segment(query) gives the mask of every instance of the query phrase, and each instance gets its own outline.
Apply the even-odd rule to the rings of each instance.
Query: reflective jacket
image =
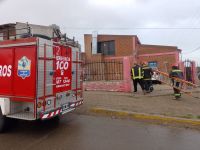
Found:
[[[142,67],[138,66],[140,65],[135,65],[137,66],[132,67],[131,72],[132,79],[142,79],[143,77],[143,72],[144,74]]]
[[[144,75],[143,79],[146,80],[151,80],[153,73],[152,68],[148,67],[146,64],[144,67],[143,65],[143,69],[142,67],[144,74]]]
[[[173,77],[183,79],[183,72],[180,70],[176,68],[172,69],[173,70],[169,73],[169,77],[172,78]],[[175,80],[176,82],[177,83],[180,81],[176,81],[175,79],[171,79],[172,81],[173,86],[175,83]]]
[[[172,69],[172,70],[169,75],[169,77],[173,77],[183,79],[183,72],[179,69]]]

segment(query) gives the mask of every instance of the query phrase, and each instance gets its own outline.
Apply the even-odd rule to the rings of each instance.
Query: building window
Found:
[[[148,66],[152,68],[157,68],[157,62],[155,61],[151,61],[153,62],[148,62]]]
[[[115,55],[115,41],[106,41],[102,42],[98,42],[97,49],[97,53],[101,53],[105,55]]]

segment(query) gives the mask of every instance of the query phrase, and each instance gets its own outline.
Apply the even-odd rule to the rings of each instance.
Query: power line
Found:
[[[182,54],[189,54],[197,51],[200,50],[200,46],[191,51],[184,53]]]
[[[125,28],[121,27],[123,28],[117,27],[60,27],[63,29],[79,30],[95,30],[93,29],[98,30],[200,30],[200,27],[123,27]]]
[[[189,31],[190,35],[196,35],[194,34],[198,31],[196,30],[185,30],[183,31],[185,32],[181,32],[184,30],[175,30],[172,32],[174,32],[173,34],[177,36],[174,36],[174,41],[175,39],[177,44],[178,43],[181,41],[185,41],[184,40],[186,36],[187,38],[188,34]],[[198,24],[200,17],[200,13],[199,9],[196,9],[190,12],[193,14],[190,18],[189,17],[188,23],[189,21],[191,26],[187,26],[187,27],[191,27],[193,28],[197,27],[198,29],[199,25],[199,22]],[[189,44],[193,45],[195,44],[195,40],[193,40],[189,42],[191,43]]]

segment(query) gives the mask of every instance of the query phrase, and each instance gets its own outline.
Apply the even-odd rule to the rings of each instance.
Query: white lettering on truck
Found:
[[[12,67],[11,65],[0,65],[0,77],[10,77],[12,73],[12,69],[11,71]]]
[[[67,61],[70,61],[70,58],[61,56],[57,56],[56,59],[57,60],[56,65],[56,69],[59,70],[67,70],[69,66],[69,62]]]
[[[57,68],[56,66],[57,70],[67,70],[69,65],[69,63],[67,62],[59,61],[58,60],[56,64]]]

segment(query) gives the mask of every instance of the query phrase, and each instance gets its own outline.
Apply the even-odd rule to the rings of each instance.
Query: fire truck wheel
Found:
[[[60,116],[58,115],[53,118],[54,121],[59,123],[60,120]]]
[[[5,118],[6,120],[5,116],[2,115],[2,112],[0,107],[0,132],[1,134],[4,130],[5,126]]]

